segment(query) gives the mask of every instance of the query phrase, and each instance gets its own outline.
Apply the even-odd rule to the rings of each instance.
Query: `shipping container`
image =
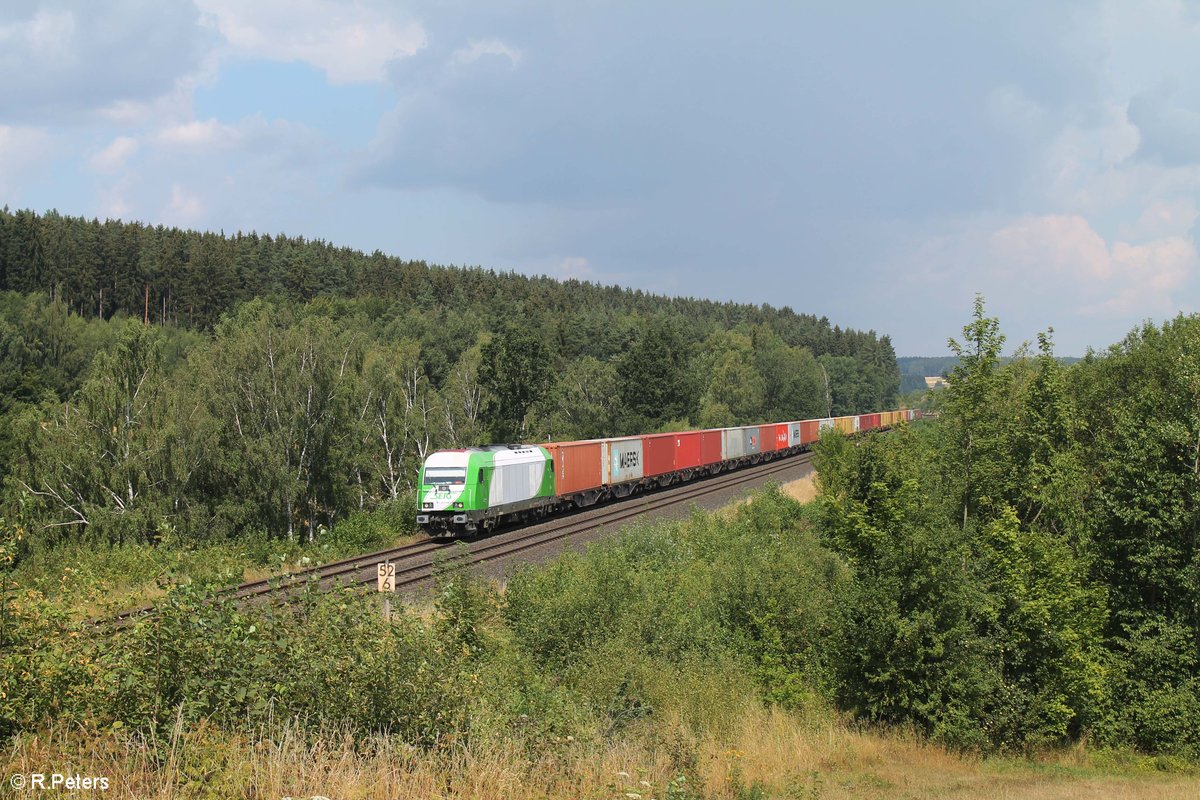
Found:
[[[674,459],[675,455],[675,433],[643,436],[644,459],[643,476],[649,477],[672,473],[675,469]]]
[[[819,430],[822,432],[836,428],[836,423],[834,418],[825,418],[818,420],[819,426]]]
[[[782,423],[774,426],[775,430],[775,450],[784,450],[791,446],[789,434],[789,423]]]
[[[703,464],[702,451],[702,432],[695,431],[693,432],[683,432],[675,434],[675,470],[696,468]],[[719,460],[719,437],[718,439],[717,456]]]
[[[701,446],[700,461],[701,465],[710,465],[718,463],[722,460],[722,447],[723,435],[721,430],[707,430],[700,433]]]
[[[890,418],[890,412],[876,413],[860,415],[859,420],[859,430],[864,431],[872,430],[878,428],[883,424],[888,424],[882,421],[885,416]]]
[[[760,452],[773,452],[776,448],[776,425],[772,424],[770,425],[763,425],[759,427],[759,435],[760,439],[759,444],[760,448]]]
[[[727,461],[740,458],[746,454],[745,443],[742,430],[738,428],[728,428],[722,430],[722,460]]]
[[[849,435],[855,432],[857,417],[846,416],[834,418],[834,427],[841,433]]]
[[[819,438],[820,432],[820,421],[816,420],[810,420],[799,423],[800,429],[800,440],[801,444],[806,445],[813,443]]]
[[[760,428],[756,426],[749,426],[739,429],[742,431],[744,443],[744,455],[758,454],[762,449],[762,440]]]
[[[584,441],[546,444],[546,449],[550,452],[554,467],[556,495],[562,496],[600,488],[604,485],[605,447],[601,440]]]
[[[641,438],[635,437],[608,440],[608,475],[610,484],[614,485],[631,481],[640,480],[643,476],[643,443]]]
[[[803,443],[802,436],[802,422],[796,420],[795,422],[787,423],[789,440],[788,447],[799,447]]]

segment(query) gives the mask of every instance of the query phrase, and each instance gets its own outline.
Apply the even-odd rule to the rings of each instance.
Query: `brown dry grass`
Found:
[[[806,503],[811,501],[816,498],[818,491],[816,484],[816,474],[815,471],[802,478],[792,481],[786,483],[781,486],[783,493],[801,503]]]
[[[231,736],[203,726],[160,746],[166,757],[160,766],[144,741],[63,728],[13,745],[0,761],[2,774],[58,771],[109,777],[112,785],[105,798],[295,797],[362,798],[475,798],[485,800],[508,798],[663,798],[685,763],[692,770],[692,789],[707,798],[737,798],[737,787],[761,786],[759,797],[804,798],[958,798],[966,800],[1109,798],[1158,799],[1200,797],[1200,781],[1194,776],[1157,774],[1129,769],[1105,772],[1086,751],[1077,750],[1034,761],[991,761],[958,756],[916,738],[857,731],[838,724],[808,722],[786,713],[752,708],[743,716],[739,731],[730,738],[694,737],[676,725],[602,744],[565,743],[548,755],[533,758],[514,740],[462,748],[435,755],[383,738],[357,743],[347,737],[327,736],[308,739],[289,728],[272,737]]]

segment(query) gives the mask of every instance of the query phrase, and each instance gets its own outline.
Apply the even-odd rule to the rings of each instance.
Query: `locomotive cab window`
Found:
[[[445,484],[456,485],[461,485],[465,484],[466,478],[466,471],[464,468],[430,467],[425,469],[424,482],[427,485],[441,485]]]

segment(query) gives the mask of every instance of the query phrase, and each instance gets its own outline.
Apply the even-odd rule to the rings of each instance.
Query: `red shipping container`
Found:
[[[816,441],[819,437],[819,420],[809,420],[800,422],[801,428],[801,444],[810,444]]]
[[[762,425],[759,429],[760,444],[759,445],[759,452],[773,452],[776,448],[776,442],[775,425]]]
[[[861,415],[859,429],[861,431],[871,430],[881,426],[881,414],[877,413],[869,414]]]
[[[675,433],[643,436],[644,458],[644,476],[649,477],[669,473],[675,470]]]
[[[700,462],[703,465],[710,465],[719,463],[722,459],[722,430],[704,430],[700,434],[701,445]]]
[[[553,460],[556,494],[561,496],[598,488],[602,486],[603,454],[603,445],[598,440],[561,443],[549,443],[545,445]]]
[[[775,446],[777,450],[782,450],[789,447],[789,426],[786,422],[775,426],[776,430],[775,439]]]
[[[702,464],[702,441],[700,432],[683,432],[675,434],[675,445],[674,468],[677,470],[694,468]]]

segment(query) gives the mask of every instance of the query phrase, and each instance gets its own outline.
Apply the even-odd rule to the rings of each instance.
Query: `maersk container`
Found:
[[[756,426],[745,427],[740,429],[743,433],[744,443],[744,454],[747,455],[760,453],[762,450],[762,438],[760,428]]]
[[[554,467],[556,495],[564,496],[600,488],[604,483],[604,443],[598,440],[545,444],[546,449],[550,452]]]
[[[722,452],[723,432],[719,430],[708,430],[700,432],[700,463],[705,466],[719,463],[722,459]]]
[[[690,469],[700,466],[704,463],[702,455],[703,451],[703,432],[695,431],[693,432],[682,432],[674,434],[675,438],[675,470]],[[719,457],[719,438],[718,440],[718,459]]]
[[[608,464],[609,480],[611,484],[618,484],[642,479],[644,473],[643,440],[639,437],[624,438],[608,440]]]
[[[648,435],[643,437],[644,459],[643,473],[645,477],[659,476],[675,471],[675,433]]]
[[[745,440],[742,429],[738,428],[728,428],[722,430],[722,460],[727,461],[743,457],[746,453]]]
[[[816,420],[807,420],[799,423],[800,429],[800,444],[807,445],[813,443],[820,437],[820,421]]]

